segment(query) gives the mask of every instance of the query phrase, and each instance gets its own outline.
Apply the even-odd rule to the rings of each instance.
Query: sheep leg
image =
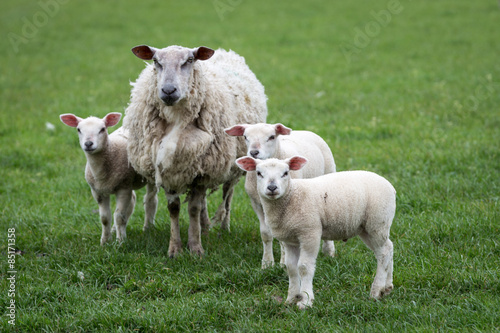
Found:
[[[375,254],[377,261],[377,271],[371,289],[370,296],[375,299],[379,299],[392,291],[393,287],[392,281],[393,261],[393,243],[387,238],[380,239],[380,236],[372,236],[365,232],[359,235],[364,242]]]
[[[204,252],[201,241],[201,234],[200,215],[202,211],[206,196],[206,189],[203,187],[196,187],[191,190],[189,198],[188,205],[189,218],[190,218],[188,234],[188,246],[191,252],[201,256]]]
[[[168,201],[168,208],[170,216],[171,224],[171,232],[168,253],[170,258],[177,256],[182,250],[182,243],[180,235],[179,220],[180,205],[181,205],[179,196],[173,197],[167,193],[166,193]]]
[[[144,222],[143,231],[145,231],[149,228],[154,226],[154,221],[157,209],[158,200],[157,196],[158,188],[154,184],[146,183],[146,194],[143,201],[145,212],[145,218]]]
[[[273,237],[269,228],[265,221],[265,217],[262,206],[260,201],[256,201],[251,197],[251,204],[255,213],[256,213],[260,224],[260,232],[263,245],[263,254],[261,266],[262,269],[265,269],[274,265],[273,244]]]
[[[235,178],[223,184],[223,201],[219,206],[214,219],[217,223],[221,222],[221,229],[229,231],[230,229],[230,213],[232,198],[234,193],[234,189],[240,178]]]
[[[118,241],[121,242],[126,239],[126,228],[128,221],[134,210],[135,205],[136,201],[136,196],[134,191],[130,190],[119,190],[116,195],[116,208],[114,214],[114,218],[116,229],[116,236]]]
[[[201,229],[203,234],[208,235],[208,232],[210,228],[210,220],[208,212],[207,201],[205,196],[203,203],[202,209],[200,213],[200,221]]]
[[[313,286],[313,281],[316,264],[316,259],[319,251],[321,240],[319,236],[314,239],[309,238],[305,241],[300,241],[300,252],[298,262],[298,270],[300,277],[300,293],[297,297],[297,304],[300,309],[312,306],[312,303],[314,299]]]
[[[111,233],[111,226],[112,218],[110,204],[110,199],[109,195],[102,195],[98,194],[93,190],[91,190],[93,196],[99,207],[99,212],[100,218],[102,225],[102,232],[100,244],[103,245],[108,241]]]
[[[299,246],[294,246],[289,244],[285,244],[285,262],[289,279],[289,283],[288,294],[286,301],[289,304],[293,304],[297,302],[296,296],[300,294],[300,277],[298,267],[298,263],[300,252]]]
[[[335,257],[335,249],[334,242],[330,240],[328,241],[323,241],[322,251],[325,256]]]
[[[286,252],[285,247],[283,242],[279,242],[280,246],[281,253],[280,260],[280,264],[281,266],[285,266],[285,258]]]

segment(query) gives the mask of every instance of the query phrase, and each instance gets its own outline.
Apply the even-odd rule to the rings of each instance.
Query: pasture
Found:
[[[0,253],[0,332],[146,332],[179,331],[237,332],[312,331],[500,331],[500,9],[498,1],[441,0],[270,1],[257,0],[153,1],[5,0],[0,15]],[[328,142],[339,170],[371,170],[387,178],[397,190],[397,211],[390,234],[394,245],[394,291],[377,303],[368,297],[377,264],[372,253],[358,238],[336,243],[337,256],[331,259],[319,254],[314,282],[315,304],[305,312],[284,304],[289,279],[280,265],[264,270],[260,268],[262,248],[258,224],[241,180],[234,195],[230,234],[214,226],[202,240],[206,253],[203,258],[190,255],[186,248],[180,257],[168,259],[169,220],[165,197],[161,192],[155,230],[142,233],[144,210],[139,203],[129,222],[126,242],[99,246],[101,228],[96,206],[83,175],[85,159],[74,130],[59,122],[59,113],[73,113],[83,117],[124,111],[129,100],[131,85],[145,65],[129,51],[133,46],[143,44],[159,47],[176,45],[231,49],[243,56],[266,89],[270,123],[280,122],[291,128],[314,131]],[[181,217],[181,235],[186,246],[188,218],[184,204]],[[209,196],[209,211],[212,216],[221,200],[220,191]],[[9,244],[17,250],[13,260],[8,256]],[[144,188],[138,191],[138,204],[146,193]],[[275,240],[275,258],[279,258],[279,246]]]

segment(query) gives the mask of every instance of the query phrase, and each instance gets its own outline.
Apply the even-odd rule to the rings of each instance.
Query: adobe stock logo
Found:
[[[223,21],[225,17],[226,13],[229,13],[235,10],[237,6],[238,6],[245,0],[213,0],[212,4],[213,4],[214,8],[218,15],[221,21]]]
[[[40,0],[37,3],[40,8],[38,11],[33,14],[31,18],[24,16],[21,19],[22,25],[20,34],[9,32],[7,37],[15,53],[18,53],[20,45],[29,43],[31,41],[36,37],[40,29],[44,27],[48,23],[50,19],[54,17],[59,13],[61,5],[65,4],[70,0],[50,0],[44,1]]]
[[[349,64],[351,62],[353,55],[357,55],[364,49],[370,45],[374,38],[380,35],[383,29],[389,25],[392,22],[393,16],[399,15],[404,9],[399,0],[389,0],[387,3],[386,8],[378,11],[373,10],[369,13],[373,19],[361,27],[354,27],[354,34],[353,43],[342,43],[339,47],[347,61]]]

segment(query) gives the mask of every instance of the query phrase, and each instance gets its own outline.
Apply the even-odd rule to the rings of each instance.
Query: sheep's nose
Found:
[[[86,141],[85,144],[86,147],[89,148],[93,145],[93,142],[91,141]]]
[[[162,92],[166,94],[167,95],[171,95],[176,92],[177,89],[176,88],[174,85],[172,85],[168,84],[170,85],[166,85],[162,88]]]
[[[270,192],[274,192],[277,188],[277,186],[273,184],[269,185],[268,184],[267,188]]]
[[[256,158],[258,156],[259,152],[259,150],[252,150],[251,149],[250,154],[253,158]]]

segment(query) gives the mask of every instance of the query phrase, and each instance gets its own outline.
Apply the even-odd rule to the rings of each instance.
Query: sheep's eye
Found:
[[[158,59],[154,59],[154,62],[155,66],[159,68],[160,70],[162,67],[162,65],[156,60]]]
[[[99,133],[103,133],[105,130],[104,126],[100,131]]]
[[[243,136],[246,141],[248,141],[247,137],[245,135]]]
[[[269,137],[268,141],[274,140],[275,139],[275,135],[273,135]]]
[[[257,171],[257,176],[263,178],[262,174],[260,173],[262,172]]]
[[[288,176],[288,171],[286,172],[282,175],[282,178],[284,178]]]
[[[78,128],[77,127],[78,133],[81,133],[81,130]]]
[[[186,61],[182,66],[186,66],[188,64],[192,63],[194,59],[192,58],[194,57],[189,57]]]

